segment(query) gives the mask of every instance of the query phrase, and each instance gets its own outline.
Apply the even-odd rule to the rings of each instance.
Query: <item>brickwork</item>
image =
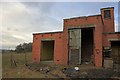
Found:
[[[97,15],[90,16],[84,17],[78,17],[66,19],[64,19],[63,27],[63,29],[64,27],[63,32],[45,33],[33,34],[33,51],[32,49],[33,56],[32,54],[33,62],[41,63],[40,62],[40,56],[41,50],[40,52],[41,46],[41,40],[46,39],[51,39],[55,41],[54,50],[54,63],[57,64],[68,64],[68,55],[69,57],[68,52],[68,29],[73,28],[92,28],[93,30],[93,39],[94,37],[93,42],[94,46],[93,50],[94,60],[94,65],[97,67],[102,67],[103,56],[102,58],[103,47],[107,46],[111,46],[110,45],[109,39],[115,39],[120,37],[120,35],[116,34],[114,34],[114,8],[113,7],[111,8],[105,8],[101,9],[101,14]],[[106,10],[110,10],[110,12],[111,18],[109,19],[105,19],[104,16],[104,11]],[[113,34],[109,34],[109,33],[113,33]]]

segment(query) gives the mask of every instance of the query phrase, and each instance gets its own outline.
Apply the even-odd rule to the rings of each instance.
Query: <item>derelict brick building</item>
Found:
[[[102,67],[104,60],[109,58],[113,60],[113,62],[118,62],[118,54],[120,54],[120,34],[114,32],[114,8],[112,7],[108,7],[110,8],[102,8],[101,10],[101,14],[84,17],[78,17],[66,19],[64,19],[64,25],[63,32],[57,32],[41,33],[37,33],[33,34],[33,41],[32,58],[33,62],[39,63],[42,61],[52,61],[56,64],[83,64],[86,62],[93,64],[97,67]]]

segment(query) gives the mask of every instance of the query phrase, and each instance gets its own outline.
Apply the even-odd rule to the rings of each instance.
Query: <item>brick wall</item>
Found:
[[[104,8],[102,9],[101,10],[101,14],[99,15],[90,16],[86,17],[79,17],[67,19],[64,19],[63,27],[63,29],[64,27],[63,32],[50,33],[38,34],[33,34],[33,47],[32,54],[33,62],[35,62],[39,63],[40,61],[40,56],[41,50],[40,52],[41,46],[41,40],[44,39],[53,39],[55,40],[54,51],[54,63],[57,64],[68,64],[68,29],[71,28],[93,28],[93,37],[94,37],[93,41],[94,47],[93,51],[94,55],[94,62],[95,66],[100,67],[102,67],[102,48],[105,46],[110,46],[110,42],[107,40],[110,38],[116,38],[117,36],[113,34],[112,35],[106,34],[103,33],[107,33],[114,32],[114,8]],[[104,11],[106,10],[110,10],[110,12],[111,18],[109,19],[105,19],[104,16]],[[118,36],[120,36],[119,34]]]
[[[65,19],[64,22],[64,38],[63,36],[64,41],[64,45],[67,45],[63,47],[65,48],[64,53],[68,53],[68,28],[74,27],[75,29],[77,27],[82,28],[86,28],[90,27],[94,28],[94,62],[95,66],[100,67],[102,66],[102,39],[103,25],[101,18],[101,16],[99,15],[97,16],[91,16],[87,17],[77,18]],[[65,55],[68,56],[68,55],[69,54]],[[93,27],[92,25],[93,23]]]
[[[33,62],[35,62],[39,63],[40,61],[40,56],[41,50],[40,52],[41,46],[41,40],[50,39],[55,40],[54,47],[54,63],[57,64],[68,64],[64,61],[65,57],[63,51],[64,50],[63,47],[63,34],[61,31],[60,33],[58,32],[56,33],[42,34],[34,34],[33,37],[33,47],[32,54],[33,52],[32,59],[33,57]]]

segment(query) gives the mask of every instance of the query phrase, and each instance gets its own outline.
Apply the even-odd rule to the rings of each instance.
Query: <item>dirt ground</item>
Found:
[[[52,77],[50,76],[57,78],[116,78],[120,77],[120,74],[117,69],[115,72],[115,70],[111,69],[100,68],[96,68],[92,65],[89,64],[85,65],[87,64],[81,65],[56,65],[52,64],[54,65],[38,64],[40,65],[36,64],[32,64],[28,66],[29,69],[33,71],[39,72],[48,76],[45,77]],[[79,69],[80,70],[75,70],[75,67],[78,67]]]
[[[14,63],[11,65],[11,54],[9,53],[5,53],[3,54],[2,55],[2,77],[5,78],[111,78],[120,79],[120,71],[117,69],[112,69],[98,68],[94,67],[94,65],[87,64],[81,65],[56,65],[52,63],[48,63],[36,64],[32,63],[31,53],[29,53],[26,55],[27,63],[25,60],[25,54],[20,54],[12,53],[12,57],[15,61],[16,63],[16,67]],[[78,67],[79,69],[80,70],[75,70],[75,67]]]

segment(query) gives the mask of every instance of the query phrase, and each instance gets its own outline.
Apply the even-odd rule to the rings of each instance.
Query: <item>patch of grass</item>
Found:
[[[32,53],[26,53],[26,61],[25,58],[25,53],[21,53],[9,52],[11,53],[6,53],[2,54],[2,66],[3,70],[5,68],[11,67],[11,58],[13,62],[13,59],[19,67],[19,65],[24,65],[26,62],[27,60],[27,63],[31,63],[32,61]]]
[[[20,53],[11,52],[7,53],[3,53],[2,56],[2,77],[8,78],[12,78],[10,77],[14,78],[18,77],[17,78],[25,77],[22,75],[23,73],[27,75],[26,76],[30,75],[26,73],[29,73],[30,69],[29,71],[25,65],[25,64],[27,60],[27,63],[31,63],[32,61],[32,53],[26,53],[26,61],[25,60],[25,54],[24,53]],[[13,60],[16,62],[17,66],[16,68],[15,66],[12,61],[12,67],[11,64],[11,58],[13,62]],[[25,71],[27,72],[24,72]]]

